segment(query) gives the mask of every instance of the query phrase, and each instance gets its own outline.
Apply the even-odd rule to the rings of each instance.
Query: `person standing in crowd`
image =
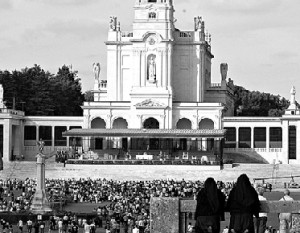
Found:
[[[288,233],[291,227],[292,219],[292,214],[290,213],[280,213],[279,216],[280,227],[279,228],[279,233]],[[290,192],[289,189],[285,189],[284,192],[284,196],[279,200],[282,201],[293,201],[294,199],[290,196]]]
[[[188,233],[192,233],[193,231],[193,227],[191,222],[190,221],[187,227],[187,231]]]
[[[58,233],[62,233],[63,229],[63,223],[62,218],[59,218],[57,225],[58,225]]]
[[[23,231],[23,222],[21,218],[18,223],[18,227],[20,231],[20,233],[24,232]]]
[[[37,221],[35,221],[34,227],[35,233],[39,233],[39,222]]]
[[[254,219],[255,233],[265,233],[267,220],[267,213],[261,213],[260,211],[259,216],[259,217]],[[260,201],[266,201],[267,199],[263,196],[265,189],[263,187],[259,187],[257,191],[258,193],[259,202]]]
[[[91,227],[88,223],[87,221],[84,225],[84,233],[90,233],[90,231]]]
[[[28,218],[26,225],[27,223],[27,229],[28,233],[31,233],[32,231],[32,227],[33,223],[30,218],[29,220]]]
[[[258,218],[259,216],[260,203],[258,197],[256,190],[252,186],[248,177],[246,174],[243,174],[238,177],[237,182],[229,194],[229,197],[227,203],[227,207],[230,213],[230,217],[229,232],[234,233],[254,233],[253,215]]]
[[[220,221],[224,219],[224,215],[225,195],[218,189],[215,181],[212,177],[208,177],[204,184],[204,188],[200,190],[197,196],[197,203],[195,215],[196,225],[195,224],[196,233],[203,233],[207,232],[218,233],[220,232]]]
[[[45,222],[44,221],[40,221],[40,225],[39,223],[40,227],[40,233],[44,233],[45,231]]]

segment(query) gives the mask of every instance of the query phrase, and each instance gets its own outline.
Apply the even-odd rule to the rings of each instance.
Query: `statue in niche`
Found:
[[[149,82],[154,83],[156,82],[156,64],[154,59],[152,55],[149,61],[148,70],[148,80]]]
[[[100,63],[93,63],[93,68],[94,76],[96,81],[99,81],[100,71],[101,70]]]
[[[222,81],[225,81],[227,77],[228,65],[227,63],[221,63],[220,67],[221,77],[222,77]]]

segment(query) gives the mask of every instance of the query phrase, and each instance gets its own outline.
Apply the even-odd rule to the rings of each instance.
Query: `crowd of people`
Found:
[[[93,228],[100,227],[104,228],[108,231],[116,233],[120,232],[120,226],[124,229],[125,233],[132,233],[135,229],[142,233],[149,232],[150,220],[150,197],[172,197],[191,198],[197,201],[197,207],[195,216],[196,224],[195,230],[200,233],[207,232],[200,230],[210,225],[212,233],[221,231],[217,222],[224,218],[224,204],[227,199],[227,207],[231,214],[229,229],[232,233],[243,232],[247,229],[248,233],[252,233],[253,225],[249,224],[253,222],[253,215],[258,219],[266,215],[260,216],[258,212],[259,208],[259,195],[262,196],[262,193],[257,193],[247,176],[244,174],[237,179],[237,182],[228,182],[216,181],[212,178],[208,178],[205,182],[201,181],[171,180],[133,181],[121,181],[102,179],[97,179],[83,178],[78,180],[74,179],[47,179],[45,184],[47,195],[50,201],[58,197],[64,197],[68,202],[83,203],[85,202],[94,203],[99,207],[94,208],[95,217],[91,219],[82,219],[70,214],[61,218],[54,216],[51,218],[49,228],[58,229],[60,233],[67,230],[74,232],[78,231],[78,227],[87,228],[84,233],[93,233]],[[31,201],[35,192],[36,180],[28,178],[24,180],[12,179],[0,180],[0,212],[24,212],[29,211]],[[10,223],[1,221],[2,226],[9,230]],[[42,222],[32,223],[33,227],[41,228]],[[286,221],[288,217],[284,215],[282,219]],[[243,226],[244,223],[244,228],[237,228],[237,226]],[[256,223],[260,226],[260,221]]]

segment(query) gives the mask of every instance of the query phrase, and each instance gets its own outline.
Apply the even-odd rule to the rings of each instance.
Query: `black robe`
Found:
[[[229,232],[233,229],[237,233],[241,232],[242,233],[246,230],[248,230],[248,233],[254,233],[253,215],[258,217],[259,212],[260,208],[260,204],[257,193],[250,183],[249,179],[246,174],[242,174],[238,179],[235,187],[231,191],[227,203],[227,207],[230,212],[230,217]]]

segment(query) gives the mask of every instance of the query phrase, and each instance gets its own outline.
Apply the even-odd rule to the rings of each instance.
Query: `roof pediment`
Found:
[[[135,107],[138,108],[166,108],[166,105],[163,104],[157,101],[155,101],[151,99],[147,99],[141,102],[136,104]]]

